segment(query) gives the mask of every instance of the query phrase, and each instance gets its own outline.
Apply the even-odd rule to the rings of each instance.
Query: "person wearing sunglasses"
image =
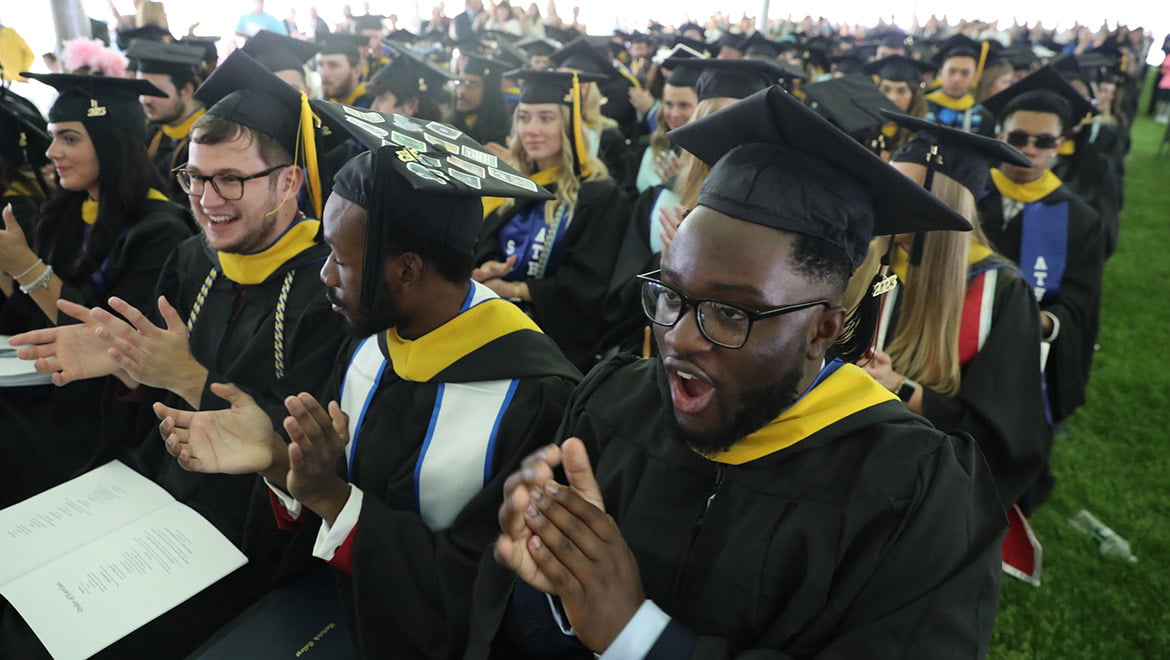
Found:
[[[644,306],[660,351],[656,360],[620,355],[594,369],[575,390],[556,443],[530,455],[505,484],[494,562],[482,564],[467,659],[531,657],[610,658],[853,657],[977,657],[986,652],[998,592],[1003,513],[989,469],[971,438],[948,436],[917,416],[861,368],[830,356],[846,320],[842,292],[874,235],[971,227],[959,215],[775,85],[671,133],[681,147],[713,166],[697,201],[656,271],[640,277]],[[854,348],[868,346],[868,337],[841,348],[851,361]]]
[[[998,251],[1019,265],[1022,274],[1032,286],[1040,307],[1049,416],[1057,424],[1083,404],[1097,335],[1100,294],[1108,234],[1101,216],[1050,170],[1066,135],[1093,111],[1092,105],[1049,66],[1038,70],[987,101],[983,104],[1000,118],[999,138],[1016,148],[1033,162],[1030,168],[1005,163],[991,171],[992,184],[977,203],[985,234]]]

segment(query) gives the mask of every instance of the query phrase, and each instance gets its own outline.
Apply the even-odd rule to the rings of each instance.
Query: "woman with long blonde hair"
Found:
[[[511,155],[517,169],[553,193],[556,198],[547,202],[507,200],[487,215],[481,230],[473,278],[521,305],[576,365],[586,371],[597,359],[601,348],[603,304],[629,211],[627,200],[599,159],[590,155],[580,116],[580,87],[589,74],[542,71],[519,71],[514,74],[523,81],[520,98],[514,113]]]
[[[997,483],[1005,510],[1019,504],[1026,515],[1038,504],[1031,495],[1045,473],[1051,436],[1042,394],[1039,314],[1031,288],[1008,260],[994,252],[978,227],[974,195],[985,187],[992,157],[1027,163],[1023,155],[999,141],[927,124],[931,137],[920,134],[895,153],[890,164],[923,185],[972,222],[972,232],[931,232],[918,240],[911,234],[892,238],[875,239],[866,262],[851,282],[850,295],[860,298],[859,283],[869,281],[883,256],[892,253],[891,267],[899,283],[883,300],[871,358],[862,365],[877,381],[899,396],[911,411],[921,414],[942,430],[967,432],[979,442]],[[900,115],[897,123],[914,131],[924,126]],[[930,156],[936,146],[942,157]]]

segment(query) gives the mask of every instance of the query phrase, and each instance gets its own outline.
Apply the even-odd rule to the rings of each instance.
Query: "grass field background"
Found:
[[[1050,501],[1035,514],[1031,522],[1044,548],[1042,587],[1036,588],[1005,575],[990,657],[995,659],[1046,658],[1170,658],[1170,366],[1170,147],[1162,159],[1155,157],[1166,128],[1142,114],[1132,129],[1133,144],[1126,165],[1126,193],[1119,248],[1105,268],[1099,349],[1094,362],[1087,404],[1067,422],[1067,433],[1056,438],[1051,464],[1058,483]],[[1084,507],[1128,540],[1140,563],[1133,565],[1099,556],[1094,542],[1071,527],[1066,518]],[[1144,113],[1145,97],[1139,107]]]

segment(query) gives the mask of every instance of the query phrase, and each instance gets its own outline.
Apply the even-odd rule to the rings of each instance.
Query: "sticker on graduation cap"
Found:
[[[552,194],[498,159],[467,134],[439,123],[365,109],[352,108],[331,102],[311,100],[312,109],[327,127],[346,133],[372,151],[392,150],[395,156],[385,161],[416,190],[439,192],[445,194],[552,199]],[[380,121],[370,121],[376,116]]]
[[[341,106],[346,114],[352,117],[371,123],[384,123],[387,118],[380,113],[372,111],[363,111],[350,106]]]
[[[432,121],[425,126],[430,130],[441,136],[450,140],[458,139],[462,134],[462,132],[452,127],[436,122]]]

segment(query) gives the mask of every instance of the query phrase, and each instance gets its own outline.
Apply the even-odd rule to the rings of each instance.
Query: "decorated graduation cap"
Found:
[[[605,80],[604,75],[574,72],[516,70],[506,73],[508,77],[519,79],[522,85],[518,103],[533,104],[555,103],[569,108],[571,123],[569,134],[573,157],[574,169],[579,176],[587,173],[588,150],[584,136],[584,123],[581,113],[581,85],[588,82],[600,82]]]
[[[915,59],[901,55],[891,55],[884,58],[867,63],[864,68],[865,73],[876,76],[880,80],[886,80],[909,83],[913,86],[921,84],[925,73],[937,71],[938,66],[930,62]]]
[[[1059,113],[1065,130],[1071,129],[1087,116],[1096,112],[1093,104],[1061,77],[1061,75],[1049,65],[1035,71],[1004,90],[985,100],[982,105],[1002,123],[1018,104],[1041,95],[1047,96],[1049,100],[1054,100],[1061,109]]]
[[[726,108],[670,132],[667,137],[712,167],[699,193],[697,204],[738,219],[770,228],[818,238],[836,247],[848,259],[852,271],[862,264],[873,236],[937,230],[970,230],[970,225],[962,216],[780,88],[770,87]],[[873,295],[851,313],[838,344],[844,359],[851,361],[861,358],[870,345],[881,287],[889,277],[882,272],[874,280]]]
[[[144,134],[145,117],[138,99],[140,95],[166,98],[166,94],[148,81],[92,75],[62,74],[40,74],[21,72],[22,76],[38,80],[55,88],[60,92],[47,114],[49,122],[81,121],[88,127],[104,124],[119,126],[140,137]]]
[[[1027,157],[1006,142],[934,123],[898,112],[883,110],[882,116],[915,133],[915,137],[893,154],[891,161],[898,162],[918,163],[926,168],[926,178],[922,187],[930,191],[934,172],[940,172],[962,184],[976,199],[984,191],[991,167],[996,163],[1005,162],[1021,167],[1031,167],[1032,163]]]
[[[699,102],[709,98],[726,97],[742,99],[781,80],[797,77],[792,73],[774,63],[752,60],[730,60],[683,58],[669,58],[662,63],[673,72],[683,68],[697,69],[699,73],[695,86]]]
[[[305,64],[320,50],[320,46],[312,42],[296,39],[266,30],[261,30],[245,42],[243,49],[268,70],[274,72],[289,70],[302,71]]]
[[[368,217],[362,288],[362,306],[371,308],[382,272],[380,266],[386,234],[397,231],[407,231],[421,236],[456,253],[471,256],[482,220],[481,196],[552,200],[553,195],[497,158],[465,133],[444,124],[316,100],[311,103],[323,121],[336,131],[347,133],[370,150],[352,159],[335,176],[332,192],[368,210]]]
[[[321,189],[316,152],[316,137],[312,111],[306,95],[290,86],[241,49],[233,52],[208,78],[195,92],[195,97],[207,106],[207,113],[248,127],[274,139],[294,158],[294,164],[307,167],[309,192],[318,218],[322,209]]]
[[[810,107],[819,112],[837,127],[863,144],[868,144],[870,136],[879,130],[886,121],[882,114],[882,110],[897,112],[898,108],[864,76],[845,76],[840,78],[806,85],[802,88],[806,95]]]
[[[375,90],[378,86],[379,79],[386,75],[408,75],[417,77],[419,93],[431,93],[442,89],[447,83],[458,80],[458,76],[440,67],[428,59],[417,53],[402,43],[386,40],[382,43],[397,55],[390,64],[379,70],[370,83],[370,93],[378,94]]]
[[[170,76],[181,84],[194,81],[197,70],[203,59],[204,49],[196,45],[179,43],[168,43],[139,39],[134,39],[126,53],[130,61],[130,68],[140,73],[149,74],[164,74]]]

